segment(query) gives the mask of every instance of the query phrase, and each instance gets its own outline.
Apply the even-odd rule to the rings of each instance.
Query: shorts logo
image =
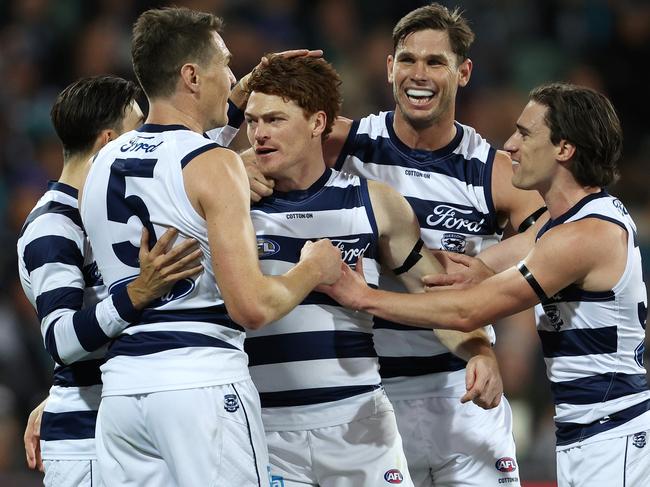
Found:
[[[638,448],[642,448],[646,446],[647,442],[647,437],[646,432],[642,432],[634,434],[632,442],[634,446]]]
[[[496,460],[495,467],[498,471],[506,473],[507,472],[511,472],[515,471],[517,467],[516,462],[513,458],[509,457],[503,457]]]
[[[384,473],[384,480],[390,484],[401,484],[403,481],[403,476],[399,469],[392,469]]]
[[[257,243],[258,257],[268,257],[274,255],[280,251],[280,245],[276,242],[272,240],[264,238],[257,237]]]
[[[239,407],[238,398],[235,394],[227,394],[225,395],[224,396],[224,409],[228,412],[232,413],[237,411]]]
[[[272,475],[271,478],[270,483],[270,487],[283,487],[285,486],[283,477],[274,475]]]
[[[441,242],[443,249],[447,251],[458,253],[465,253],[466,245],[466,236],[461,234],[453,233],[444,233]]]

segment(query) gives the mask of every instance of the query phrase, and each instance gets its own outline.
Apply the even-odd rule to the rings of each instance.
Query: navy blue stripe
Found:
[[[229,98],[228,103],[228,108],[227,113],[228,121],[228,125],[234,128],[238,129],[242,124],[245,118],[245,112],[241,109],[233,102]]]
[[[190,332],[168,331],[157,331],[155,332],[142,332],[132,335],[121,335],[112,343],[107,354],[107,360],[114,357],[122,355],[131,356],[142,356],[174,349],[196,347],[208,347],[234,349],[237,350],[236,347],[220,339],[198,333]]]
[[[360,121],[355,119],[352,123],[343,146],[338,156],[334,166],[335,169],[340,171],[345,161],[348,156],[354,149],[354,144]]]
[[[264,408],[298,406],[325,403],[344,399],[376,390],[381,386],[377,385],[362,385],[360,386],[348,386],[319,388],[285,391],[260,393],[261,406]]]
[[[647,400],[633,406],[595,421],[589,424],[571,423],[556,422],[556,434],[558,446],[566,445],[578,441],[582,441],[595,435],[612,429],[622,425],[648,411],[650,411],[650,400]]]
[[[301,249],[309,239],[296,238],[277,235],[257,234],[259,260],[279,260],[287,262],[295,263],[299,262]],[[373,234],[359,234],[340,236],[327,236],[334,244],[345,252],[349,251],[349,258],[345,261],[349,264],[356,264],[357,257],[352,255],[355,250],[361,252],[367,245],[368,247],[363,256],[370,259],[377,259],[377,249],[375,244],[376,240]],[[358,242],[350,242],[348,241],[358,239]]]
[[[615,224],[620,227],[627,232],[627,228],[623,222],[614,218],[605,215],[594,213],[586,215],[575,221],[583,220],[587,218],[593,218],[598,219],[609,222]]]
[[[313,291],[303,301],[300,305],[326,305],[338,307],[342,307],[339,303],[327,295],[323,293]]]
[[[25,246],[23,257],[27,272],[30,273],[44,265],[50,263],[57,263],[75,266],[81,269],[83,265],[83,257],[79,248],[75,242],[65,237],[49,235],[34,239]]]
[[[364,178],[360,178],[360,192],[363,203],[372,229],[375,243],[379,241],[379,233],[373,207],[372,206],[368,185],[368,180]],[[374,251],[374,245],[373,248]]]
[[[402,142],[397,135],[394,129],[394,111],[391,111],[386,114],[385,123],[391,142],[402,152],[418,160],[429,158],[441,159],[451,154],[459,145],[464,135],[464,131],[462,127],[458,122],[454,122],[456,133],[451,141],[444,147],[431,151],[423,149],[413,149]]]
[[[313,213],[309,216],[310,212],[329,211],[327,210],[339,211],[343,209],[351,209],[363,206],[359,186],[351,185],[347,187],[328,186],[321,189],[317,193],[311,193],[308,198],[296,198],[296,193],[302,193],[299,191],[294,191],[290,193],[276,194],[272,196],[268,197],[253,205],[252,210],[256,210],[271,214],[276,213],[290,213],[284,216],[286,220],[297,220],[312,219],[316,217]],[[304,213],[306,218],[296,218],[294,215],[299,212]]]
[[[65,183],[50,180],[48,183],[48,191],[52,190],[53,191],[58,191],[68,195],[76,199],[78,198],[78,189],[71,186]]]
[[[485,164],[484,173],[484,181],[482,185],[488,209],[488,214],[492,216],[496,216],[498,212],[494,204],[492,192],[492,183],[494,168],[494,161],[496,154],[496,148],[490,147]],[[494,225],[497,225],[495,217],[495,221]]]
[[[280,363],[311,360],[338,359],[366,357],[377,357],[373,343],[372,334],[352,331],[316,331],[308,332],[284,334],[247,338],[245,342],[245,350],[249,357],[249,366],[253,366]]]
[[[64,365],[58,353],[58,349],[56,341],[55,330],[55,325],[61,318],[60,316],[50,324],[46,331],[44,338],[44,343],[46,350],[57,364]]]
[[[73,324],[77,338],[84,350],[91,352],[99,348],[110,341],[110,337],[107,336],[102,329],[96,317],[96,304],[76,312],[73,316]]]
[[[95,437],[95,427],[97,415],[97,411],[78,411],[58,413],[47,412],[43,412],[41,426],[41,440],[48,441],[86,439],[91,439]]]
[[[610,302],[615,300],[615,294],[613,290],[601,291],[587,291],[580,288],[574,284],[571,284],[551,297],[544,303],[544,305],[561,302]]]
[[[472,206],[421,199],[408,196],[407,200],[414,210],[422,229],[432,229],[444,232],[453,232],[468,235],[490,235],[503,233],[501,229],[497,226],[496,219],[493,215],[482,213]]]
[[[226,311],[225,305],[218,305],[213,307],[194,309],[169,310],[147,309],[143,310],[140,321],[130,326],[135,326],[141,324],[177,322],[187,321],[192,322],[211,323],[216,324],[243,332],[244,328],[239,325],[232,320]]]
[[[541,339],[544,357],[549,358],[575,356],[582,356],[596,354],[616,353],[618,348],[618,341],[617,326],[611,326],[593,329],[577,329],[561,331],[560,332],[539,330],[538,332]]]
[[[456,371],[466,368],[466,362],[450,353],[446,353],[428,357],[379,357],[380,369],[381,378],[388,378],[405,376],[408,377],[420,376],[435,373]]]
[[[55,310],[60,309],[80,310],[83,304],[83,289],[68,287],[62,287],[41,293],[36,299],[37,312],[39,320],[41,320]]]
[[[192,160],[203,153],[213,149],[221,147],[219,144],[213,142],[207,144],[192,151],[183,157],[180,162],[182,169]]]
[[[167,131],[186,130],[190,131],[190,129],[185,126],[177,124],[166,125],[158,124],[153,124],[149,123],[143,125],[137,129],[138,132],[155,133],[161,133]]]
[[[83,225],[81,219],[78,209],[66,204],[55,201],[50,201],[31,212],[28,216],[20,232],[19,237],[23,235],[29,225],[36,219],[42,215],[50,213],[63,215],[67,217],[80,228],[83,229]]]
[[[415,327],[401,324],[380,318],[374,316],[373,323],[373,329],[389,329],[403,331],[418,331],[422,332],[424,329],[421,327]]]
[[[551,382],[551,388],[555,404],[594,404],[619,398],[624,396],[642,392],[649,390],[645,374],[625,374],[609,372],[588,377],[562,382]]]
[[[102,384],[100,367],[104,362],[103,358],[102,359],[90,360],[78,361],[72,364],[57,367],[54,371],[53,380],[54,385],[62,387],[83,387]]]

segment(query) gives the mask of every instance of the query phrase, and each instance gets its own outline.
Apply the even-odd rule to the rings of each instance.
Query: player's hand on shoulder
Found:
[[[301,251],[300,261],[310,261],[315,265],[320,277],[320,284],[332,284],[338,280],[341,274],[342,259],[340,250],[332,244],[329,239],[322,239],[315,242],[306,242]]]
[[[496,356],[492,353],[476,355],[469,360],[466,369],[466,393],[461,399],[462,403],[471,401],[484,409],[490,409],[499,406],[503,392],[503,384]]]
[[[462,289],[470,287],[479,283],[495,274],[494,270],[487,266],[481,259],[462,254],[451,252],[444,252],[444,257],[449,263],[445,266],[448,270],[448,274],[441,274],[427,275],[422,278],[426,292],[434,291],[441,287]]]

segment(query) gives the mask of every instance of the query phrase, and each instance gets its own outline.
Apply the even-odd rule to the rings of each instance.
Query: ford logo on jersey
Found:
[[[357,237],[358,238],[344,239],[331,239],[332,244],[341,251],[342,260],[349,265],[355,264],[358,259],[361,255],[366,253],[370,246],[370,242],[366,243],[362,248],[361,238]]]
[[[497,460],[495,464],[496,469],[501,472],[511,472],[515,471],[517,467],[516,462],[513,458],[509,457],[502,457]]]
[[[167,303],[181,298],[187,295],[193,291],[195,287],[195,281],[189,278],[186,278],[175,283],[171,290],[169,292],[153,301],[146,307],[151,308],[155,308],[167,304]],[[137,277],[137,275],[125,278],[114,283],[109,288],[109,293],[114,294],[118,291],[126,286]]]
[[[259,258],[272,256],[280,251],[280,245],[276,242],[270,239],[259,237],[257,239],[257,244],[258,256]]]
[[[403,481],[403,476],[399,469],[392,469],[385,472],[384,477],[385,481],[389,483],[390,484],[401,484]]]

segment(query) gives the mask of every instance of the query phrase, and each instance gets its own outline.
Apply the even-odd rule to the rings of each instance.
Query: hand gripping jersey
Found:
[[[475,255],[483,249],[500,241],[503,230],[498,227],[491,191],[492,166],[496,151],[470,127],[456,123],[456,136],[446,147],[433,151],[411,149],[398,139],[393,128],[394,112],[383,112],[354,122],[336,164],[337,168],[391,185],[407,199],[417,216],[425,245],[429,248]],[[391,397],[404,399],[465,393],[464,373],[441,374],[465,369],[466,362],[453,355],[441,344],[430,330],[406,326],[380,319],[375,319],[375,345],[380,356],[381,376]],[[379,285],[384,289],[406,292],[405,288],[395,279],[382,275]]]
[[[247,332],[246,349],[249,356],[251,377],[259,391],[266,429],[302,429],[341,424],[351,420],[334,402],[373,391],[380,386],[377,357],[372,341],[372,323],[370,315],[345,309],[323,293],[312,292],[300,305],[283,318],[259,330]],[[328,238],[340,249],[345,263],[354,264],[363,253],[365,275],[370,285],[376,286],[378,281],[377,246],[377,228],[368,193],[367,181],[329,169],[308,190],[283,193],[276,191],[272,197],[266,198],[252,208],[251,217],[256,231],[260,264],[265,275],[276,275],[285,273],[298,262],[301,249],[307,240]],[[355,402],[345,401],[343,408]]]
[[[104,384],[103,396],[192,388],[231,383],[248,378],[247,359],[243,350],[244,330],[229,318],[213,274],[205,221],[193,208],[185,192],[182,168],[195,157],[219,145],[180,125],[158,125],[146,124],[136,131],[128,132],[106,146],[98,153],[86,181],[81,206],[81,214],[100,269],[110,293],[116,293],[139,274],[138,245],[143,225],[152,236],[161,235],[167,227],[176,227],[182,236],[196,238],[202,248],[204,272],[197,278],[180,281],[168,294],[150,304],[137,323],[132,324],[111,344],[102,373]]]
[[[557,225],[587,218],[598,218],[621,226],[628,233],[628,252],[625,270],[619,281],[611,290],[600,292],[585,291],[574,285],[569,286],[535,308],[547,371],[555,401],[558,450],[565,449],[579,442],[586,443],[613,437],[618,437],[648,429],[650,425],[650,399],[643,359],[647,303],[646,289],[642,276],[642,266],[635,225],[622,203],[602,190],[586,197],[562,216],[547,223],[539,232],[538,239],[546,232]]]
[[[53,383],[42,418],[41,431],[41,451],[44,460],[82,460],[95,458],[95,422],[101,394],[101,377],[99,368],[102,363],[109,337],[123,329],[133,317],[129,312],[128,296],[124,292],[108,297],[81,223],[77,202],[77,190],[63,183],[51,182],[47,190],[30,213],[21,231],[17,246],[20,278],[25,294],[37,311],[46,348],[55,362]]]

